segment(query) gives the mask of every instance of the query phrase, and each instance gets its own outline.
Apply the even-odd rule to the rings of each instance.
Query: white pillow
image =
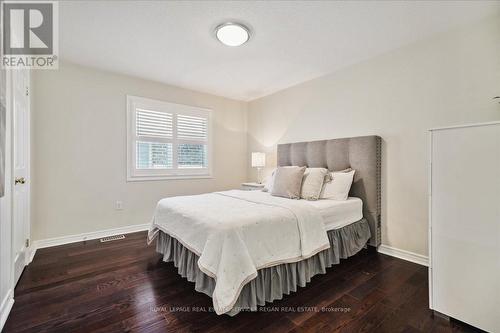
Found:
[[[304,174],[302,181],[301,193],[300,198],[308,200],[318,200],[320,196],[325,180],[325,178],[328,174],[328,170],[324,168],[307,168]]]
[[[270,175],[266,177],[266,179],[264,187],[262,190],[264,192],[271,192],[272,190],[273,185],[274,181],[275,171],[276,173],[276,168],[275,168]]]
[[[332,172],[332,180],[329,182],[324,184],[322,192],[320,196],[321,199],[330,199],[344,201],[342,200],[347,200],[352,183],[354,178],[355,170],[352,170],[348,172]]]

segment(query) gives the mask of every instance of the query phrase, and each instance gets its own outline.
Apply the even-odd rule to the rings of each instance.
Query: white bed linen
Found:
[[[361,199],[356,197],[349,197],[347,200],[343,201],[328,199],[323,199],[315,201],[307,201],[309,204],[317,209],[323,218],[324,224],[327,231],[341,228],[357,221],[363,218],[363,203]]]
[[[243,286],[257,276],[257,270],[283,263],[296,262],[310,257],[321,251],[330,247],[328,238],[320,212],[303,200],[294,200],[272,196],[265,192],[234,190],[190,196],[173,197],[160,200],[156,208],[148,236],[151,242],[160,230],[174,237],[187,248],[199,256],[198,265],[201,271],[215,279],[216,283],[212,297],[215,311],[220,314],[230,311],[234,305]]]

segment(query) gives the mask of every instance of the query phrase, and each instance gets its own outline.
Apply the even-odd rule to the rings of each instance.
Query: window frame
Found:
[[[163,180],[176,179],[192,179],[213,178],[213,156],[212,111],[211,109],[168,102],[141,97],[131,95],[127,95],[127,182],[136,181]],[[147,142],[162,143],[172,143],[172,169],[137,169],[136,158],[136,142],[139,141],[136,135],[136,110],[139,108],[168,113],[172,114],[172,138],[149,137]],[[179,169],[177,165],[178,153],[177,149],[178,145],[183,143],[191,144],[201,143],[207,145],[207,168],[185,168]],[[207,140],[177,139],[177,114],[189,116],[207,117]]]

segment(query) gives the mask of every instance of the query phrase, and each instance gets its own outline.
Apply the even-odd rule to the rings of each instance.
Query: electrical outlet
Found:
[[[123,202],[121,201],[116,201],[115,206],[115,210],[123,210]]]

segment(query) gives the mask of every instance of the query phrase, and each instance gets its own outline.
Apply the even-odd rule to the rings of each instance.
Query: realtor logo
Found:
[[[28,68],[57,69],[58,63],[58,3],[54,1],[38,1],[34,2],[22,1],[4,1],[1,6],[2,30],[2,68]]]

